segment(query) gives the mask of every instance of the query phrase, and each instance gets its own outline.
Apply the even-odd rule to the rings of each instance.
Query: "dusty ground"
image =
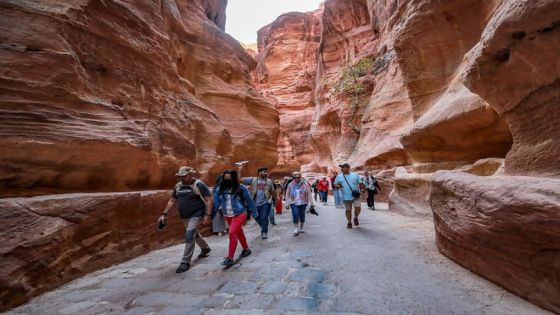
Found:
[[[321,205],[318,209],[320,216],[307,216],[306,234],[292,236],[291,216],[286,213],[276,217],[279,225],[271,228],[268,240],[261,240],[256,226],[251,222],[247,228],[253,254],[241,260],[232,269],[225,270],[219,265],[226,251],[227,237],[215,237],[207,239],[213,251],[207,259],[194,259],[192,269],[182,274],[174,273],[183,249],[181,245],[157,251],[122,264],[93,273],[37,298],[25,305],[13,310],[8,314],[241,314],[325,314],[329,313],[350,314],[547,314],[549,313],[462,268],[438,253],[434,243],[433,223],[424,219],[403,216],[388,212],[386,204],[378,204],[379,211],[364,210],[359,228],[347,230],[343,210]]]

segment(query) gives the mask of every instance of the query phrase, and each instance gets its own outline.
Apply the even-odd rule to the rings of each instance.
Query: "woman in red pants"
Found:
[[[238,175],[235,170],[226,170],[223,174],[223,181],[219,186],[214,188],[214,195],[213,216],[217,211],[221,211],[229,225],[229,244],[228,255],[221,264],[227,267],[231,267],[234,263],[233,259],[237,246],[238,240],[243,249],[239,257],[245,257],[251,254],[243,229],[243,224],[247,218],[247,208],[251,211],[252,216],[256,219],[258,217],[256,207],[249,193],[248,189],[244,186],[239,184]]]

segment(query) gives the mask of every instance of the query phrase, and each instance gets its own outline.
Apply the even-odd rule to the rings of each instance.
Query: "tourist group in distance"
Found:
[[[245,223],[252,217],[260,226],[262,240],[268,239],[269,225],[276,225],[275,214],[281,214],[284,203],[286,210],[291,209],[294,237],[305,233],[306,213],[316,214],[315,203],[318,197],[322,205],[327,205],[328,193],[333,192],[335,208],[344,208],[347,221],[346,228],[351,229],[360,225],[359,218],[361,210],[361,196],[367,193],[367,201],[368,209],[375,210],[374,197],[381,189],[376,178],[366,171],[363,176],[351,171],[348,163],[339,164],[341,173],[333,172],[331,177],[324,176],[311,182],[302,176],[302,172],[293,172],[290,176],[275,180],[270,179],[267,167],[258,168],[256,177],[242,177],[242,171],[246,161],[236,163],[238,170],[225,170],[218,176],[212,189],[203,181],[195,177],[196,172],[194,168],[189,166],[182,166],[175,175],[179,180],[171,192],[171,196],[158,220],[159,229],[163,229],[167,223],[168,213],[172,207],[176,207],[185,229],[185,246],[181,261],[175,272],[180,273],[189,270],[196,243],[201,249],[198,259],[208,257],[212,250],[199,232],[200,225],[211,225],[215,234],[229,234],[229,244],[227,254],[221,264],[228,269],[235,264],[234,257],[239,242],[242,248],[239,258],[248,257],[251,253],[243,228]]]

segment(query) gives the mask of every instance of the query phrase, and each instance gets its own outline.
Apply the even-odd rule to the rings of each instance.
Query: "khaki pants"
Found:
[[[352,210],[352,206],[354,206],[354,208],[361,208],[361,201],[358,197],[358,199],[350,200],[345,200],[343,201],[346,211],[350,211]]]
[[[185,227],[185,247],[183,256],[181,262],[182,263],[190,264],[194,251],[195,247],[195,243],[203,249],[210,248],[206,242],[200,234],[198,228],[202,220],[202,217],[194,217],[192,218],[186,218],[182,219],[183,223]]]

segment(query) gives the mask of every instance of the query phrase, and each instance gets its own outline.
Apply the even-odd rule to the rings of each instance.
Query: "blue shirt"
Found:
[[[334,181],[335,185],[342,184],[343,200],[348,201],[355,199],[352,195],[352,190],[356,191],[360,191],[359,186],[360,183],[363,183],[361,177],[356,173],[349,173],[348,175],[340,174],[336,177]],[[346,181],[345,179],[343,176],[346,176]]]

